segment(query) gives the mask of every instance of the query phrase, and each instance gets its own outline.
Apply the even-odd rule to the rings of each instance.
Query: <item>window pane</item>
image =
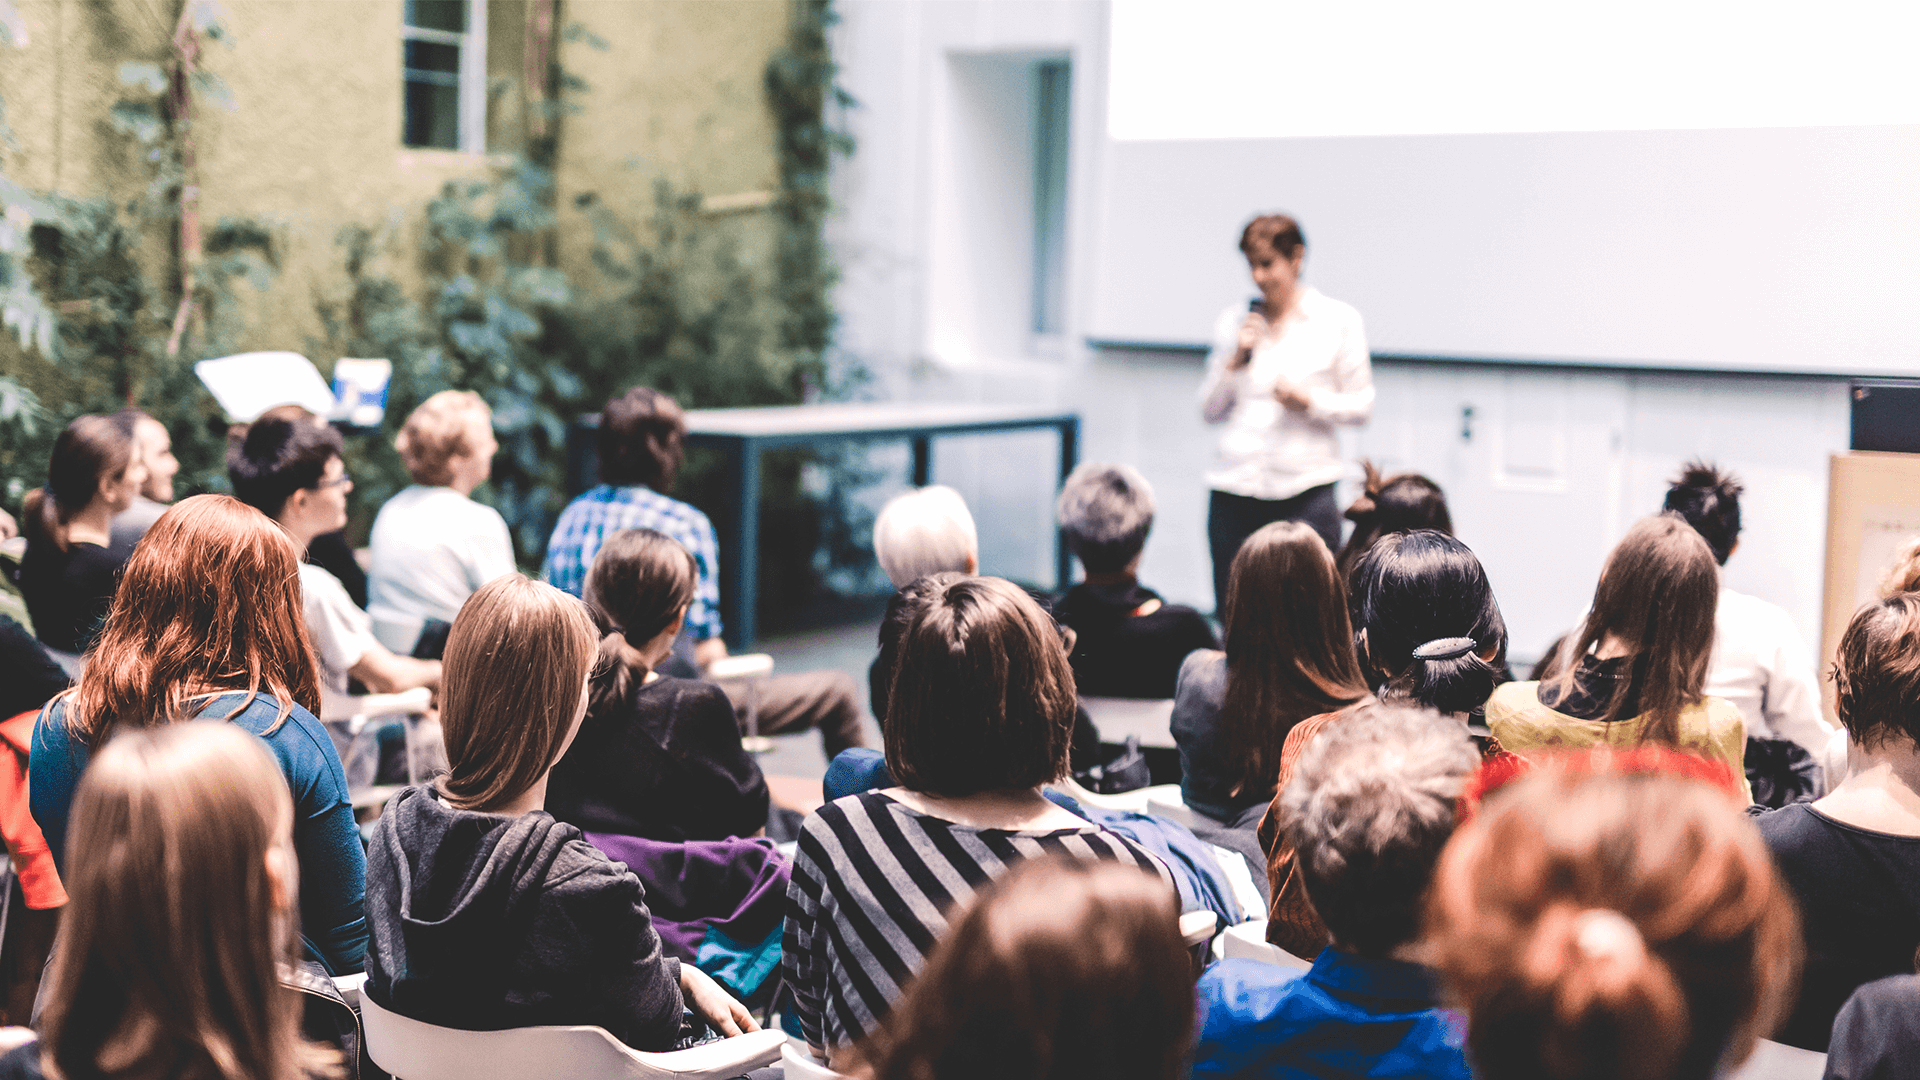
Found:
[[[457,46],[414,40],[404,41],[404,67],[411,70],[444,72],[458,74],[461,48]]]
[[[459,149],[458,100],[458,86],[422,82],[409,79],[405,85],[405,100],[403,141],[407,146]]]
[[[466,29],[466,0],[404,0],[404,21],[405,25],[463,33]]]

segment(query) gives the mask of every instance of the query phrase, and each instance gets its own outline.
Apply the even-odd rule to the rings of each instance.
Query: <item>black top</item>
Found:
[[[680,1036],[682,1006],[678,960],[664,955],[637,876],[583,840],[580,830],[539,811],[509,816],[457,810],[447,805],[432,788],[408,787],[392,798],[376,824],[368,849],[367,912],[370,933],[365,992],[387,1009],[424,1022],[474,1031],[545,1025],[599,1025],[636,1050],[672,1049]]]
[[[614,833],[670,842],[752,836],[766,825],[770,798],[765,779],[753,757],[743,749],[734,710],[725,693],[711,683],[663,676],[637,687],[622,708],[590,710],[568,752],[550,774],[546,807],[556,818],[588,831]]]
[[[1639,699],[1649,657],[1643,653],[1635,656],[1600,659],[1590,654],[1582,656],[1575,665],[1572,688],[1562,696],[1555,681],[1542,681],[1538,691],[1539,702],[1545,707],[1581,720],[1596,721],[1605,718],[1619,683],[1627,679],[1629,683],[1621,708],[1615,716],[1623,721],[1640,715]]]
[[[111,602],[123,562],[102,545],[74,541],[64,551],[51,542],[30,542],[20,568],[20,587],[39,639],[50,648],[70,653],[83,653],[92,644]]]
[[[1192,650],[1219,648],[1211,623],[1196,610],[1186,606],[1165,604],[1157,593],[1136,583],[1119,585],[1081,583],[1068,590],[1052,609],[1057,620],[1076,631],[1077,639],[1070,660],[1079,694],[1094,696],[1152,699],[1173,698],[1181,663]]]
[[[0,615],[0,721],[40,707],[69,686],[69,680],[62,669],[48,656],[40,643],[20,624],[11,618]]]
[[[1826,1051],[1836,1015],[1850,994],[1864,983],[1887,976],[1914,973],[1916,948],[1920,948],[1920,838],[1879,833],[1840,823],[1803,802],[1756,815],[1755,820],[1785,880],[1799,902],[1808,953],[1797,1004],[1776,1040],[1813,1050]]]
[[[1865,984],[1849,998],[1836,1019],[1824,1075],[1831,1080],[1906,1080],[1915,1074],[1916,1063],[1920,1063],[1920,975],[1900,975]]]

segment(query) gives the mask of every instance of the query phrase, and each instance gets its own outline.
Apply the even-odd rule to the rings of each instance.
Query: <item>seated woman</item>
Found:
[[[1225,621],[1226,651],[1202,650],[1190,654],[1182,664],[1170,726],[1182,764],[1181,793],[1188,807],[1219,822],[1234,824],[1250,811],[1262,812],[1274,795],[1282,749],[1292,728],[1306,718],[1350,705],[1367,695],[1355,655],[1344,588],[1325,543],[1311,527],[1297,522],[1276,522],[1253,532],[1234,558],[1229,579]]]
[[[874,521],[873,542],[876,559],[896,590],[889,602],[879,630],[879,653],[869,670],[870,710],[878,723],[885,724],[887,692],[905,600],[904,593],[912,583],[929,575],[949,573],[971,575],[978,572],[978,543],[976,525],[961,495],[950,487],[934,485],[909,491],[888,501]]]
[[[1848,774],[1839,787],[1815,802],[1793,804],[1760,814],[1755,820],[1803,914],[1807,964],[1796,1004],[1778,1040],[1825,1052],[1838,1010],[1855,988],[1882,977],[1913,974],[1920,933],[1920,639],[1920,595],[1904,594],[1868,604],[1855,614],[1837,648],[1834,676],[1837,714],[1848,733]]]
[[[546,806],[555,818],[584,830],[672,842],[752,836],[766,828],[769,793],[759,765],[743,748],[730,699],[713,683],[662,676],[654,669],[671,651],[693,595],[696,570],[691,552],[674,539],[648,528],[614,532],[598,550],[584,583],[585,600],[601,635],[587,713],[568,753],[552,768]]]
[[[300,926],[310,952],[335,975],[361,971],[365,947],[363,850],[347,795],[345,777],[333,743],[312,711],[320,702],[315,663],[303,620],[296,549],[286,533],[263,515],[224,495],[201,495],[177,502],[150,528],[130,560],[86,671],[75,688],[48,704],[36,725],[29,766],[30,807],[64,875],[70,807],[77,783],[91,756],[117,731],[202,719],[224,719],[264,739],[295,797],[294,846],[300,865]]]
[[[1799,946],[1794,905],[1759,836],[1726,790],[1704,780],[1660,772],[1622,773],[1591,759],[1537,772],[1499,791],[1456,833],[1440,861],[1428,903],[1430,961],[1467,1017],[1467,1050],[1480,1080],[1583,1080],[1600,1077],[1646,1080],[1707,1080],[1732,1074],[1784,1015],[1798,970]]]
[[[38,638],[71,673],[95,639],[111,601],[123,562],[111,552],[111,525],[114,515],[130,506],[146,478],[146,467],[135,443],[131,421],[122,417],[80,416],[68,424],[55,441],[45,487],[27,494],[22,523],[28,546],[20,567],[20,588]]]
[[[1350,578],[1354,568],[1371,547],[1383,537],[1400,532],[1433,530],[1450,535],[1454,532],[1446,497],[1438,484],[1423,475],[1406,472],[1383,478],[1371,461],[1362,461],[1365,477],[1362,494],[1344,511],[1344,517],[1354,523],[1354,530],[1338,554],[1336,564],[1344,580]]]
[[[792,875],[783,951],[784,979],[794,995],[794,1013],[815,1056],[841,1052],[876,1027],[948,926],[947,908],[1018,862],[1049,851],[1151,867],[1173,888],[1167,868],[1139,847],[1059,808],[1040,789],[1065,775],[1075,699],[1066,654],[1051,620],[1022,589],[999,578],[960,579],[913,605],[904,632],[885,733],[886,763],[897,787],[844,796],[807,817],[802,829]]]
[[[1154,876],[1120,865],[1055,856],[1030,860],[984,886],[938,946],[891,1015],[853,1054],[852,1075],[873,1080],[1065,1080],[1087,1076],[1110,1080],[1173,1080],[1182,1076],[1194,1021],[1192,963],[1179,938],[1176,910],[1163,883]]]
[[[681,1039],[683,1001],[726,1036],[757,1028],[747,1011],[696,968],[664,955],[638,879],[543,810],[551,766],[565,754],[586,710],[597,635],[581,603],[558,590],[513,573],[488,582],[465,603],[448,634],[440,710],[451,772],[434,784],[405,788],[389,802],[370,839],[368,870],[369,949],[367,994],[392,1011],[432,1024],[478,1031],[541,1025],[598,1025],[637,1050],[668,1050]]]
[[[302,1039],[300,994],[281,983],[280,968],[297,960],[296,914],[297,872],[292,829],[297,814],[275,762],[262,744],[231,725],[183,724],[126,734],[102,749],[80,785],[73,804],[74,841],[65,874],[69,895],[44,997],[40,1040],[0,1058],[0,1080],[40,1080],[42,1076],[167,1080],[244,1077],[254,1080],[309,1080],[340,1075],[338,1054]]]
[[[1521,756],[1538,749],[1653,744],[1681,750],[1732,766],[1750,803],[1752,795],[1744,774],[1746,734],[1743,716],[1733,705],[1704,693],[1712,650],[1719,589],[1718,567],[1708,543],[1680,516],[1668,513],[1637,522],[1607,557],[1586,621],[1564,640],[1550,679],[1504,684],[1486,702],[1487,725],[1505,749]]]
[[[1479,559],[1462,542],[1436,530],[1390,534],[1376,543],[1353,569],[1349,583],[1356,649],[1368,683],[1377,687],[1380,699],[1432,709],[1453,719],[1462,730],[1479,721],[1483,707],[1503,676],[1507,638],[1505,623]],[[1353,712],[1369,707],[1366,703],[1308,718],[1294,727],[1280,754],[1278,790],[1259,829],[1272,894],[1267,927],[1268,941],[1301,956],[1314,956],[1328,942],[1328,928],[1309,899],[1292,847],[1281,826],[1287,789],[1301,755],[1323,729],[1340,727]],[[1482,738],[1480,750],[1488,757],[1501,756],[1497,740]]]
[[[1470,1078],[1467,1064],[1432,975],[1417,961],[1423,899],[1441,851],[1454,829],[1456,801],[1480,759],[1462,726],[1430,711],[1374,703],[1357,708],[1308,747],[1275,804],[1313,906],[1324,913],[1333,940],[1303,977],[1268,963],[1228,958],[1209,968],[1199,982],[1205,1020],[1193,1064],[1193,1076],[1271,1077],[1328,1076]]]
[[[1069,589],[1054,605],[1054,617],[1077,633],[1070,657],[1080,695],[1161,699],[1173,697],[1182,661],[1195,649],[1218,649],[1212,625],[1192,607],[1166,604],[1157,593],[1139,584],[1138,569],[1155,511],[1153,491],[1144,476],[1128,465],[1082,464],[1066,479],[1056,509],[1065,541],[1084,567],[1085,581]]]

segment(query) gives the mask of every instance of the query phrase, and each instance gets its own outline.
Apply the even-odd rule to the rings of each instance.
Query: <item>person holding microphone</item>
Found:
[[[1240,245],[1260,294],[1246,309],[1231,307],[1218,319],[1200,396],[1205,421],[1224,425],[1214,468],[1205,475],[1211,491],[1208,525],[1217,610],[1224,604],[1229,569],[1243,540],[1261,527],[1280,520],[1301,521],[1317,531],[1331,550],[1339,550],[1341,518],[1333,487],[1344,471],[1335,426],[1364,424],[1370,418],[1374,397],[1369,354],[1360,316],[1354,308],[1299,282],[1306,247],[1299,224],[1289,216],[1259,215],[1244,228]]]

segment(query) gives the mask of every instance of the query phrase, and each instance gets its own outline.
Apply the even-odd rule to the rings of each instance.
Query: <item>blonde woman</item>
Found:
[[[76,794],[66,884],[70,895],[50,972],[39,1041],[0,1058],[0,1077],[138,1080],[310,1080],[339,1073],[337,1054],[303,1040],[297,995],[280,982],[280,968],[297,960],[298,863],[291,838],[295,808],[279,769],[261,741],[231,723],[189,723],[127,733],[97,754]]]

